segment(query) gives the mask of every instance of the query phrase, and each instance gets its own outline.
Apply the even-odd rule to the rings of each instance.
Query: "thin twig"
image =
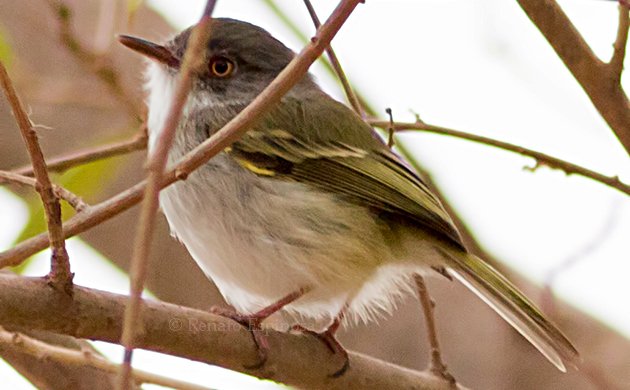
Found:
[[[78,212],[83,211],[89,207],[80,197],[66,189],[56,184],[52,184],[55,195],[59,198],[64,200]],[[7,171],[0,171],[0,181],[4,181],[29,186],[37,189],[37,180],[31,177],[26,176]]]
[[[326,52],[329,58],[331,64],[341,83],[347,98],[353,109],[358,115],[363,117],[363,111],[361,103],[354,92],[346,75],[331,45],[326,48]],[[310,0],[304,0],[304,3],[310,15],[316,29],[320,28],[321,23]]]
[[[89,350],[80,351],[49,344],[20,333],[10,332],[0,327],[0,344],[8,345],[19,348],[20,351],[42,359],[49,359],[73,366],[89,366],[110,373],[116,373],[120,366],[96,354]],[[134,382],[153,384],[176,389],[189,390],[208,390],[208,388],[194,384],[136,369],[133,374]]]
[[[395,134],[393,115],[392,109],[390,108],[386,108],[385,111],[388,114],[389,118],[389,125],[387,129],[388,135],[388,140],[387,144],[390,149],[395,145],[394,132]]]
[[[430,353],[430,361],[429,370],[434,374],[444,379],[450,383],[455,387],[456,381],[454,377],[449,372],[442,359],[437,333],[437,328],[435,323],[434,310],[434,303],[429,294],[424,279],[421,275],[417,274],[414,277],[419,297],[423,310],[428,338],[431,350]]]
[[[149,159],[148,167],[149,171],[141,212],[139,227],[136,234],[130,272],[131,283],[130,292],[130,299],[126,307],[123,333],[121,337],[121,344],[125,347],[123,363],[120,372],[119,389],[124,390],[131,388],[131,363],[135,337],[140,315],[141,297],[147,272],[150,243],[154,229],[159,199],[159,192],[162,187],[163,176],[168,159],[168,152],[171,147],[181,115],[195,76],[203,69],[206,47],[210,37],[210,29],[211,17],[216,1],[208,0],[201,18],[191,35],[183,60],[180,75],[175,94],[159,136],[155,149]]]
[[[322,27],[319,32],[317,37],[304,48],[269,86],[244,110],[209,139],[182,158],[171,170],[164,175],[161,187],[165,187],[185,177],[235,140],[241,134],[235,132],[244,131],[298,81],[307,72],[308,68],[323,51],[325,46],[332,38],[352,11],[361,0],[345,0]],[[142,199],[146,186],[146,180],[98,204],[93,205],[86,212],[75,215],[65,223],[64,232],[68,238],[89,229],[113,217],[137,204]],[[27,258],[45,248],[46,236],[39,235],[26,240],[10,249],[0,253],[0,268],[19,265]]]
[[[591,170],[546,154],[516,145],[486,137],[447,128],[428,124],[422,122],[408,123],[397,122],[393,124],[395,131],[415,130],[445,135],[468,140],[478,143],[492,146],[530,157],[534,158],[538,164],[549,166],[549,167],[562,170],[567,174],[577,174],[599,182],[624,193],[630,196],[630,185],[624,183],[616,176],[610,177]],[[376,120],[367,121],[373,126],[385,129],[388,129],[391,125],[388,121]]]
[[[50,282],[54,287],[71,294],[72,282],[69,259],[65,246],[61,215],[61,207],[49,177],[44,157],[38,141],[37,135],[27,114],[16,92],[3,63],[0,60],[0,82],[10,105],[27,148],[34,171],[34,175],[37,182],[36,188],[43,202],[48,230],[48,236],[52,252],[50,272],[48,276]]]
[[[78,61],[101,79],[110,90],[127,109],[132,116],[140,120],[144,117],[145,109],[138,105],[137,100],[132,97],[124,88],[121,84],[120,77],[115,68],[111,65],[113,62],[109,56],[104,54],[98,55],[83,46],[73,30],[72,23],[72,9],[62,0],[48,0],[49,5],[54,12],[59,24],[60,29],[59,34],[61,42]]]
[[[619,12],[618,28],[616,38],[613,46],[614,48],[613,54],[609,63],[610,68],[617,79],[617,83],[620,83],[621,79],[621,74],[623,70],[623,65],[626,53],[626,49],[630,24],[629,10],[628,5],[620,1],[618,6]]]
[[[128,140],[116,142],[110,144],[87,148],[82,150],[65,155],[54,157],[46,161],[49,172],[61,173],[75,166],[107,158],[121,155],[136,151],[144,150],[147,145],[147,139],[146,132],[143,131]],[[28,176],[32,175],[33,171],[32,166],[26,166],[13,170],[14,173]]]

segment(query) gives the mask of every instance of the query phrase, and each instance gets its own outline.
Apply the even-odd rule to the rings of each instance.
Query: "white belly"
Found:
[[[383,229],[367,209],[344,202],[330,195],[313,191],[301,184],[258,177],[240,167],[227,156],[219,155],[208,165],[195,172],[184,182],[177,183],[163,191],[160,198],[161,205],[173,232],[185,245],[201,268],[215,283],[227,301],[240,312],[251,313],[301,288],[311,288],[310,292],[287,307],[287,311],[302,317],[326,321],[334,317],[350,297],[354,298],[348,313],[351,320],[368,320],[378,312],[391,310],[394,300],[405,286],[409,272],[399,267],[383,267],[392,263],[392,255],[383,236]],[[226,171],[231,164],[234,171]]]

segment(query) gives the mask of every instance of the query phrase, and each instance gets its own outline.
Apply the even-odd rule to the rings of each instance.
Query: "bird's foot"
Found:
[[[263,329],[262,323],[266,316],[262,316],[258,313],[250,314],[242,314],[231,308],[213,306],[210,310],[211,313],[230,319],[238,323],[248,330],[252,336],[257,349],[258,357],[258,361],[251,365],[244,365],[245,368],[250,369],[257,369],[262,367],[267,362],[269,346],[268,341]]]
[[[343,359],[343,364],[340,369],[339,369],[329,376],[336,378],[341,376],[348,370],[350,363],[348,353],[335,337],[336,327],[332,327],[320,333],[308,329],[300,325],[293,325],[292,330],[306,334],[308,334],[318,339],[335,355],[339,354]]]

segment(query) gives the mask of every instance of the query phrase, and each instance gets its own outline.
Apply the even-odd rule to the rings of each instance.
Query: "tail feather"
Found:
[[[483,260],[473,255],[460,252],[447,256],[455,262],[449,266],[448,272],[476,294],[522,335],[562,372],[566,372],[566,363],[575,367],[580,358],[578,353],[571,343],[556,326],[546,319],[539,309],[502,275]]]

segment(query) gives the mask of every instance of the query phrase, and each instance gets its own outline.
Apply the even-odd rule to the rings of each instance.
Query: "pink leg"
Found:
[[[294,325],[292,329],[304,333],[314,336],[324,343],[333,354],[338,354],[342,357],[344,362],[341,368],[329,376],[337,378],[343,375],[349,367],[349,360],[348,353],[344,347],[339,342],[336,338],[335,335],[341,324],[345,315],[345,311],[347,308],[347,303],[333,321],[331,325],[322,333],[318,333],[308,329],[300,325]]]
[[[263,366],[267,359],[267,354],[269,347],[267,339],[262,331],[262,322],[267,318],[280,310],[285,306],[293,302],[308,292],[308,289],[303,288],[286,296],[272,304],[252,314],[241,314],[230,308],[216,307],[212,307],[210,311],[215,314],[234,320],[250,331],[256,345],[259,356],[259,361],[255,364],[245,368],[259,368]]]

